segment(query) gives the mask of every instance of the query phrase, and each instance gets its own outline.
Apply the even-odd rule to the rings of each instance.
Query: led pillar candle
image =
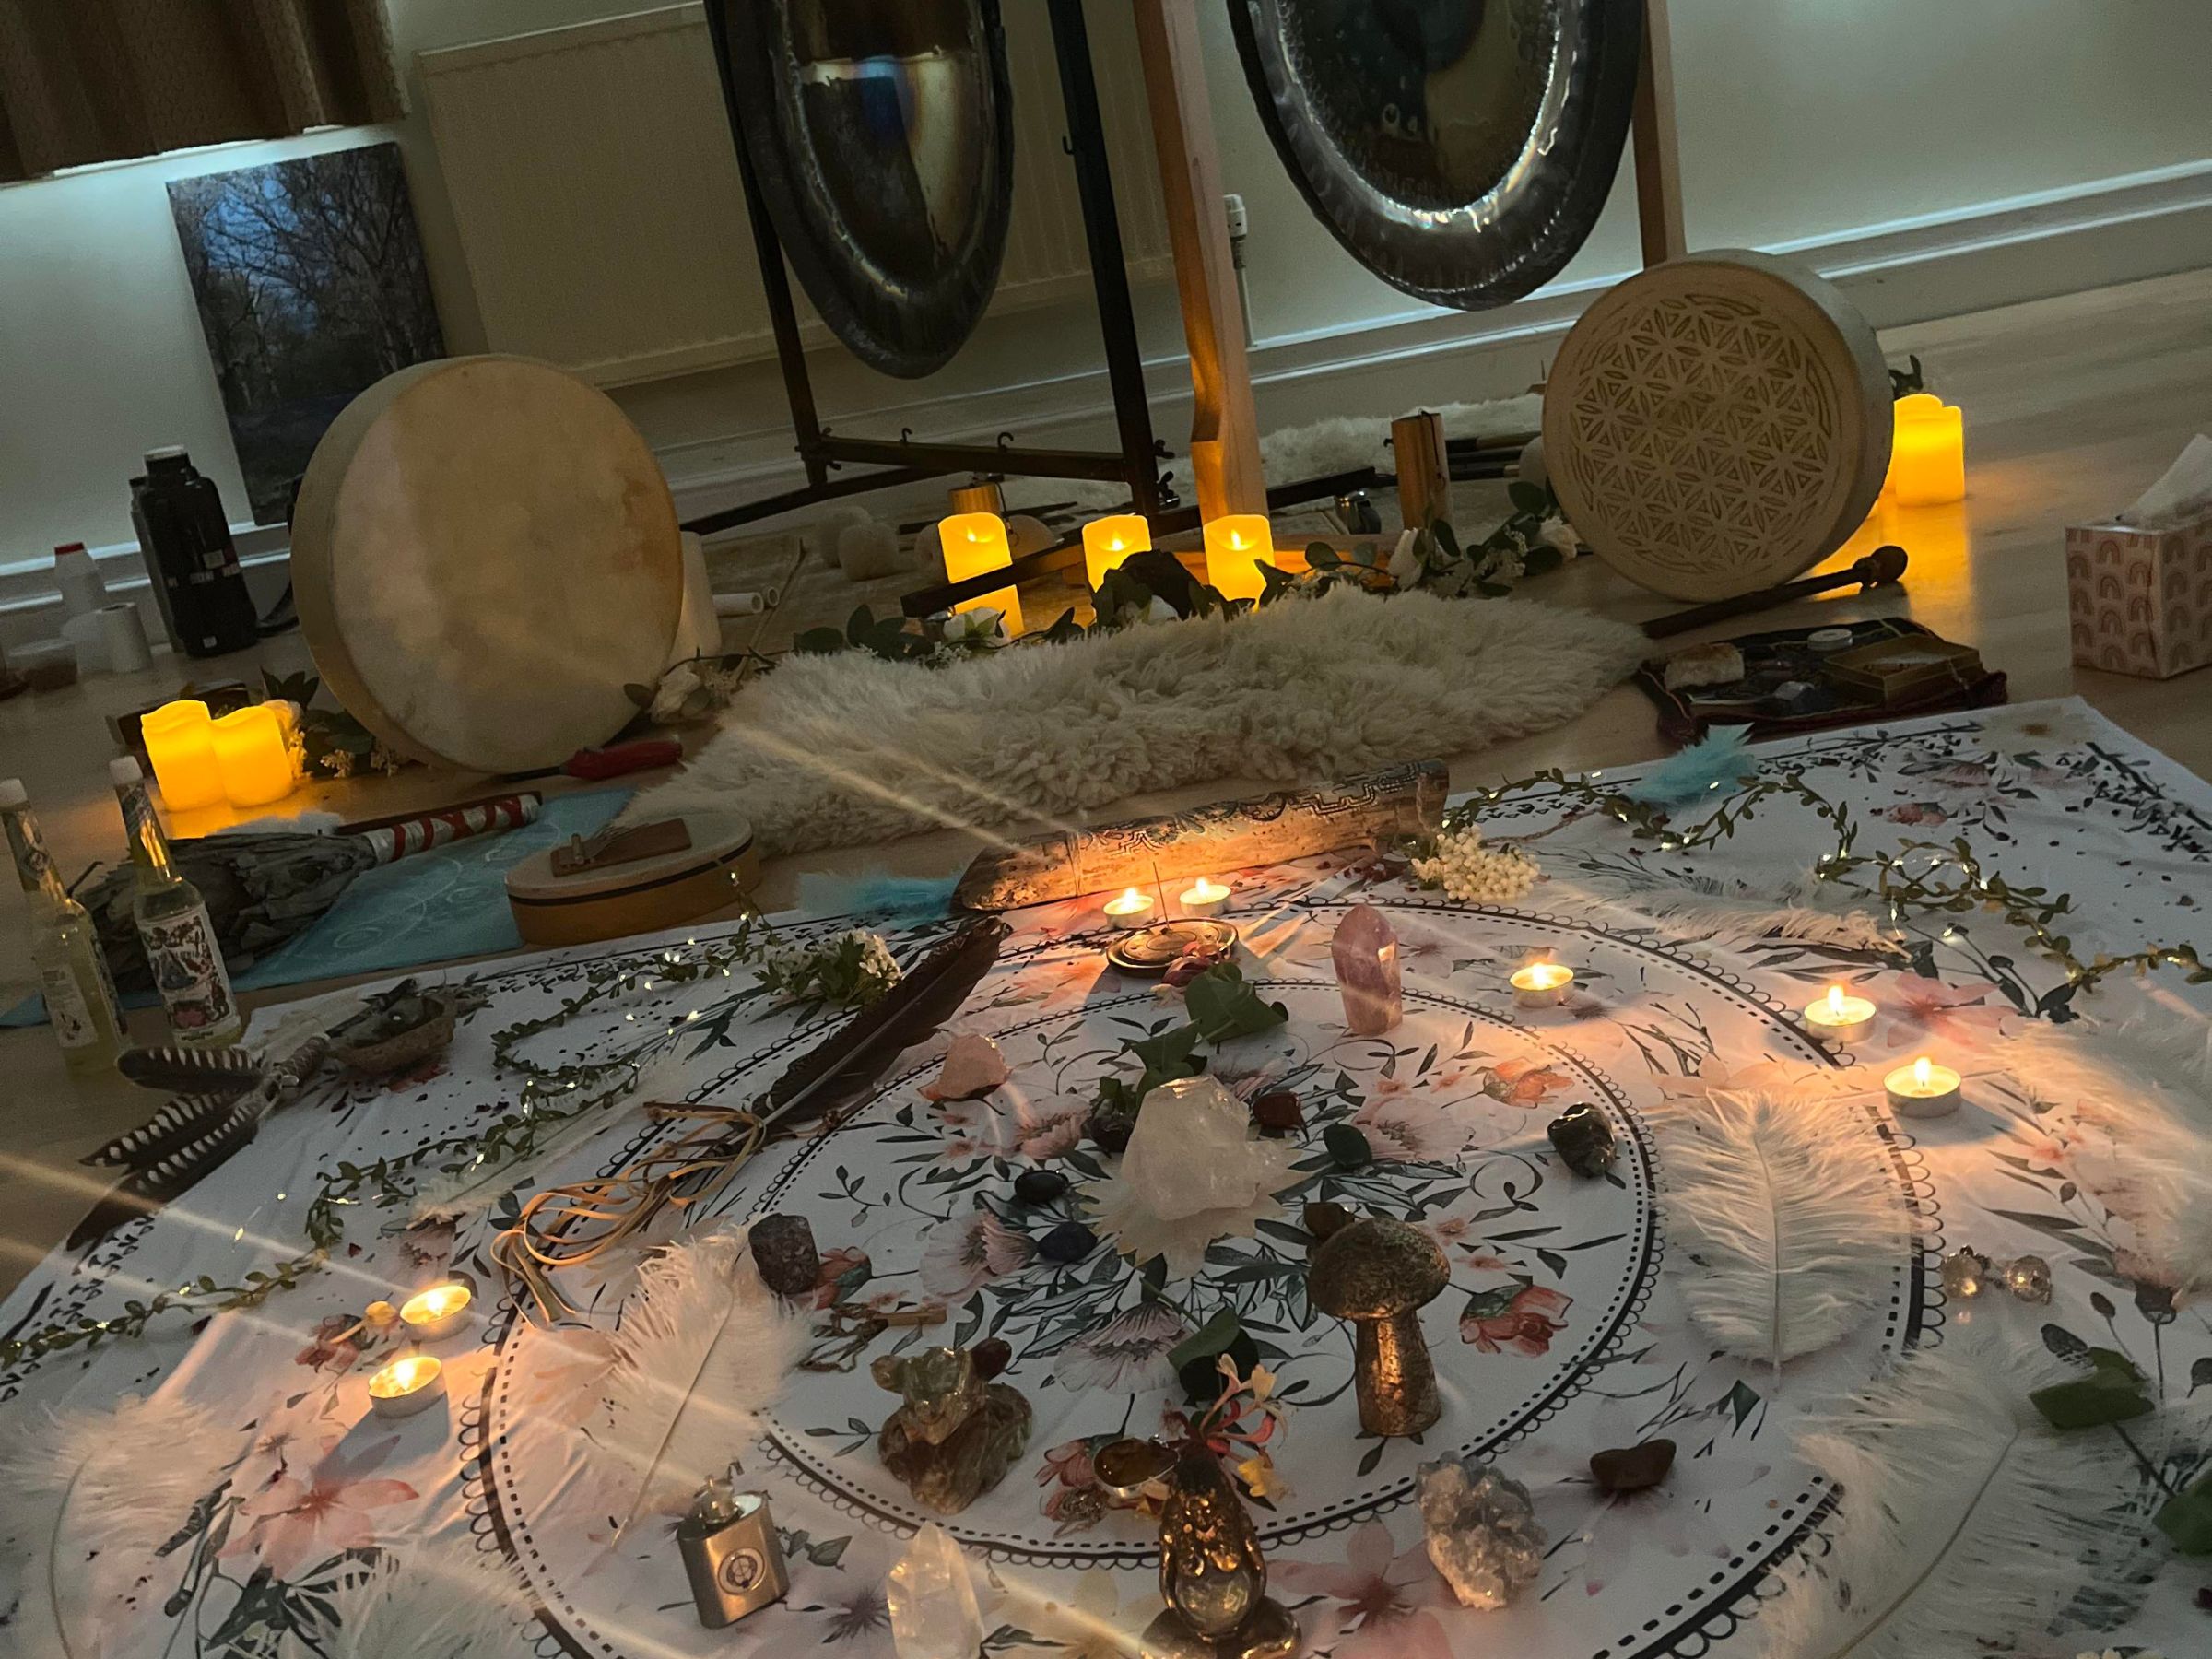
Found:
[[[1010,566],[1010,545],[1004,521],[995,512],[981,512],[952,514],[939,521],[940,544],[947,582],[957,582]],[[1022,618],[1017,590],[1011,585],[955,605],[956,612],[967,612],[987,606],[1001,613],[1009,638],[1022,633]]]
[[[1094,520],[1085,524],[1082,531],[1088,584],[1095,593],[1107,573],[1135,553],[1150,550],[1151,543],[1148,522],[1140,514],[1118,514]]]
[[[1909,507],[1943,505],[1963,500],[1965,494],[1962,410],[1930,394],[1920,393],[1896,402],[1893,453],[1884,489],[1899,506]]]
[[[1865,1037],[1871,1028],[1877,1009],[1870,1000],[1845,993],[1841,985],[1831,985],[1826,994],[1806,1006],[1804,1016],[1814,1036],[1824,1043],[1844,1047]]]
[[[291,793],[296,781],[282,724],[274,709],[259,705],[232,712],[212,724],[211,733],[213,748],[223,793],[233,807],[253,807],[281,800]]]
[[[141,735],[166,806],[175,812],[221,804],[226,796],[217,760],[210,712],[206,703],[195,699],[168,702],[141,719]]]
[[[1271,525],[1265,514],[1228,514],[1211,521],[1204,526],[1206,582],[1229,599],[1257,599],[1265,588],[1260,567],[1275,564]]]

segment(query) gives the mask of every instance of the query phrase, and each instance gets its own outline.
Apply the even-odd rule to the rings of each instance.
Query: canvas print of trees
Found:
[[[168,185],[172,213],[256,523],[284,523],[295,484],[327,426],[357,394],[395,370],[445,354],[399,149],[389,143],[175,181]]]

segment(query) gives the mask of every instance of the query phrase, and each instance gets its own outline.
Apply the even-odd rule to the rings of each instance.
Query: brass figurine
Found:
[[[1356,1387],[1359,1418],[1364,1430],[1386,1437],[1422,1433],[1438,1420],[1442,1409],[1434,1368],[1420,1328],[1418,1311],[1445,1288],[1450,1274],[1443,1253],[1426,1233],[1406,1223],[1386,1218],[1363,1218],[1335,1231],[1312,1254],[1307,1288],[1312,1305],[1325,1313],[1356,1322]]]
[[[1179,1448],[1161,1516],[1160,1593],[1168,1607],[1147,1626],[1141,1639],[1142,1659],[1292,1659],[1300,1642],[1296,1620],[1279,1603],[1265,1595],[1266,1570],[1257,1534],[1236,1487],[1212,1452],[1194,1441]]]

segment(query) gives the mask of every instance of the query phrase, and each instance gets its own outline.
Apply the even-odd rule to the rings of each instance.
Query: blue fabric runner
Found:
[[[522,942],[504,895],[505,872],[532,853],[602,828],[628,802],[634,791],[616,789],[560,795],[545,799],[536,822],[517,830],[466,839],[363,872],[331,910],[295,937],[235,978],[241,991],[409,968],[421,964],[518,948]],[[0,1028],[44,1024],[43,1000],[35,994],[0,1016]],[[149,1006],[157,999],[149,993],[125,999],[130,1007]]]

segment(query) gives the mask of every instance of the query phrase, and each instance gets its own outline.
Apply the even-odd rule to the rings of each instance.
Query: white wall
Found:
[[[1688,219],[1693,245],[1804,246],[1818,264],[1872,271],[1857,291],[1883,323],[2212,260],[2212,7],[2206,0],[1671,0]],[[183,442],[242,515],[244,500],[167,211],[167,180],[386,135],[403,143],[451,348],[477,348],[482,333],[420,112],[394,127],[197,153],[0,188],[0,604],[9,597],[4,570],[68,538],[109,545],[127,540],[127,479],[146,446]],[[1520,390],[1541,371],[1550,336],[1583,292],[1635,265],[1633,203],[1625,183],[1555,293],[1503,313],[1440,313],[1370,277],[1310,217],[1259,128],[1218,0],[1201,6],[1226,184],[1246,196],[1262,417],[1273,422]],[[882,381],[835,351],[818,354],[823,402],[845,429],[888,431],[934,415],[941,431],[990,431],[1012,418],[1082,429],[1102,398],[1088,307],[992,319],[947,372],[922,384]],[[790,449],[772,369],[757,364],[621,393],[681,488],[719,479],[758,482]],[[639,10],[635,0],[389,0],[404,60],[417,51]],[[1178,441],[1176,335],[1169,295],[1139,296],[1164,437]]]

